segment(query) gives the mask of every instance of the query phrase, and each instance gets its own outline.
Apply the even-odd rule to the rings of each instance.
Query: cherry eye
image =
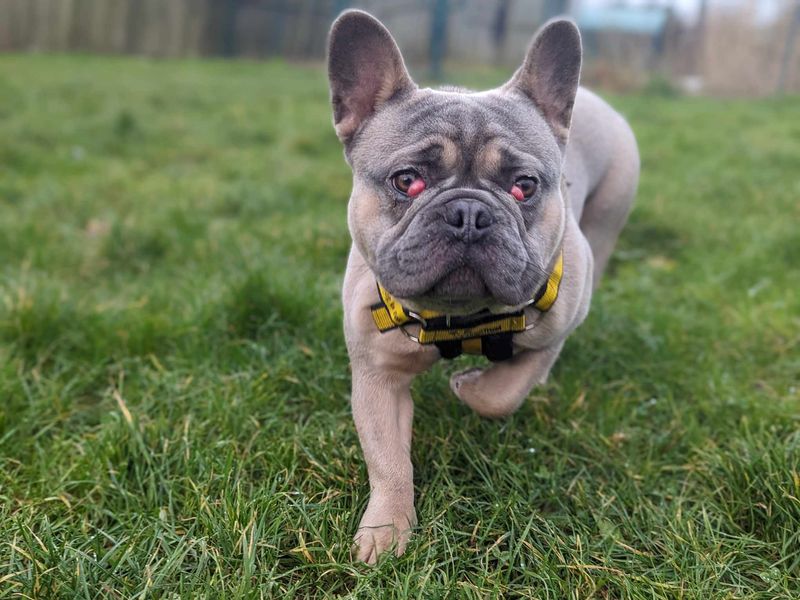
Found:
[[[391,179],[393,187],[399,192],[410,197],[414,197],[420,194],[425,188],[425,183],[418,173],[412,170],[404,170],[394,174]]]
[[[517,201],[523,201],[532,197],[536,192],[538,188],[539,182],[536,177],[520,177],[515,182],[510,191]]]

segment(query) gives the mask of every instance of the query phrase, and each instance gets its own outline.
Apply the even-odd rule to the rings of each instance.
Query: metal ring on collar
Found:
[[[406,330],[406,324],[402,324],[404,325],[399,325],[398,327],[403,333],[406,337],[412,341],[417,343],[421,343],[419,338],[410,333]]]
[[[407,314],[412,318],[418,322],[423,328],[427,327],[427,321],[422,316],[415,312],[408,310],[407,309]]]

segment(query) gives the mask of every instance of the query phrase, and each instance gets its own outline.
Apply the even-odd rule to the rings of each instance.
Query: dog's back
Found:
[[[633,203],[638,183],[640,164],[638,149],[634,135],[626,120],[599,96],[584,88],[580,88],[576,97],[565,163],[565,176],[567,181],[569,203],[592,249],[594,257],[594,286],[596,287]]]

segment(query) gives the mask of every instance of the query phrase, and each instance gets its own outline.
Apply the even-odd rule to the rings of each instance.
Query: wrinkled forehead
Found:
[[[354,165],[370,171],[379,171],[412,165],[416,162],[435,163],[446,169],[474,171],[478,176],[491,177],[506,165],[512,163],[516,166],[535,165],[537,169],[557,174],[561,161],[560,151],[550,129],[529,101],[496,92],[468,93],[430,90],[420,90],[404,101],[387,105],[365,125],[351,151],[351,159]]]

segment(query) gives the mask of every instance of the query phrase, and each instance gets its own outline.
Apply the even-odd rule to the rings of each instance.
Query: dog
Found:
[[[410,77],[396,42],[382,23],[367,13],[351,9],[338,16],[329,34],[327,61],[334,126],[354,178],[348,209],[348,227],[353,239],[343,284],[344,332],[352,370],[352,412],[368,470],[371,496],[354,538],[355,558],[373,564],[387,549],[403,554],[416,521],[410,454],[413,406],[410,381],[438,360],[466,353],[484,354],[493,364],[453,374],[449,386],[460,400],[480,415],[497,419],[516,411],[534,386],[544,383],[568,335],[586,318],[592,296],[632,207],[641,168],[635,138],[627,122],[604,101],[579,85],[582,51],[580,32],[570,20],[550,20],[535,35],[522,64],[507,83],[494,90],[475,92],[454,88],[420,89]]]

